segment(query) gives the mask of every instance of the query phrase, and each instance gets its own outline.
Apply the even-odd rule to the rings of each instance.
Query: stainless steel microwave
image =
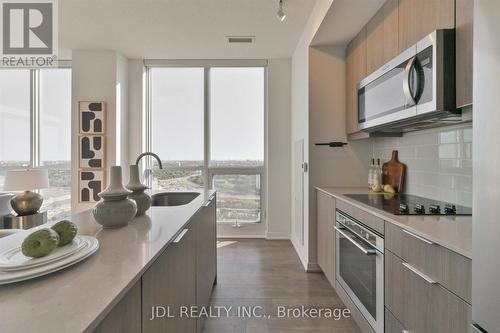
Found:
[[[455,29],[442,29],[433,32],[358,83],[358,129],[369,132],[403,132],[461,120],[460,111],[455,108]]]

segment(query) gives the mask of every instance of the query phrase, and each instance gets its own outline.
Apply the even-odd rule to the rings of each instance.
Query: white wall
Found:
[[[129,157],[128,155],[129,151],[129,122],[128,101],[129,97],[128,88],[129,84],[128,77],[128,60],[122,54],[117,54],[116,61],[116,113],[117,118],[116,125],[117,123],[116,136],[116,159],[123,168],[123,174],[124,184],[129,180],[129,169],[128,165]]]
[[[473,133],[473,159],[474,163],[473,172],[473,229],[472,252],[473,256],[472,265],[472,296],[473,300],[472,319],[488,332],[500,332],[500,316],[498,315],[500,307],[500,266],[498,262],[498,253],[500,253],[500,244],[498,237],[500,230],[499,220],[500,210],[500,188],[497,183],[500,178],[500,114],[499,110],[500,100],[500,19],[500,0],[475,0],[474,5],[474,19],[473,28],[474,32],[473,99],[474,110]]]
[[[129,134],[128,147],[129,164],[135,164],[135,161],[138,155],[144,151],[145,144],[144,142],[144,116],[143,111],[145,107],[145,89],[144,85],[145,79],[145,68],[142,60],[136,59],[130,59],[128,62],[128,72],[129,78],[128,93],[129,113],[128,111],[129,126],[128,130]]]
[[[106,101],[107,108],[106,131],[106,145],[107,169],[113,165],[123,165],[127,156],[127,117],[127,70],[124,66],[126,59],[115,51],[89,50],[73,50],[72,55],[72,161],[72,213],[92,208],[95,204],[79,204],[78,181],[79,162],[78,155],[78,101]]]
[[[317,0],[295,50],[292,57],[291,109],[292,113],[291,122],[291,144],[293,148],[295,142],[302,139],[304,140],[304,157],[305,161],[309,161],[309,122],[308,118],[309,108],[309,46],[314,36],[333,1],[334,0]],[[292,234],[291,239],[305,268],[307,268],[309,252],[308,212],[309,210],[309,177],[305,173],[304,180],[304,222],[305,226],[304,231],[304,244],[300,243],[296,234],[294,224],[299,220],[294,217],[295,206],[293,198],[295,191],[294,176],[290,177],[292,184],[292,189],[290,194],[292,221]],[[293,171],[294,159],[294,154],[292,149],[290,162]]]
[[[289,239],[291,228],[291,206],[290,197],[291,187],[290,183],[291,173],[291,166],[289,162],[291,158],[290,132],[291,128],[290,96],[291,82],[291,59],[270,59],[268,65],[268,154],[267,158],[268,162],[268,205],[267,213],[268,225],[266,237],[269,239]]]

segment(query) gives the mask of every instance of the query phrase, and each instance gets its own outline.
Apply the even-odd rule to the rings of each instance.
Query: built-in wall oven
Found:
[[[341,211],[336,210],[336,279],[368,322],[377,333],[384,333],[384,241],[383,237],[356,220]]]

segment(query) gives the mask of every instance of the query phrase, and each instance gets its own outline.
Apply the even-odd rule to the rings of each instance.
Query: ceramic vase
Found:
[[[137,211],[136,216],[140,216],[144,214],[151,206],[152,202],[151,196],[144,191],[149,188],[141,182],[139,176],[139,170],[138,165],[130,165],[130,178],[129,182],[126,187],[127,189],[133,191],[127,198],[134,200],[137,205]]]
[[[137,206],[135,201],[127,198],[131,192],[123,187],[122,180],[122,170],[120,166],[112,166],[110,169],[110,185],[103,191],[98,194],[103,200],[97,203],[92,212],[96,221],[104,227],[102,228],[116,228],[126,226],[135,216],[137,212]]]

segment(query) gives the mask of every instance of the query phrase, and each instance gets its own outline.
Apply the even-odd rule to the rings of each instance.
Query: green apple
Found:
[[[69,244],[73,240],[76,235],[78,230],[76,225],[73,223],[67,220],[63,220],[59,222],[58,222],[52,226],[52,229],[58,233],[59,237],[59,246],[63,246]]]
[[[45,256],[55,249],[58,245],[59,241],[59,235],[53,230],[48,228],[44,228],[36,231],[27,236],[24,240],[21,246],[22,252],[25,256],[30,257],[37,258]]]

